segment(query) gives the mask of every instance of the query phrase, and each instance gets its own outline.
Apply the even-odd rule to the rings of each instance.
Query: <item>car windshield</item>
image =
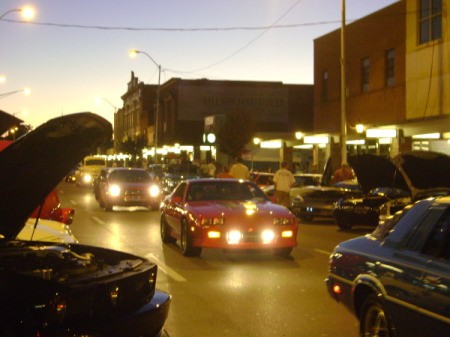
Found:
[[[244,183],[236,181],[213,181],[209,182],[205,182],[191,183],[187,195],[187,201],[220,200],[258,200],[267,201],[268,198],[264,192],[252,183]]]
[[[139,170],[118,170],[110,173],[109,178],[110,180],[119,182],[138,183],[147,183],[152,181],[151,175],[146,172],[147,171]]]
[[[88,166],[94,166],[96,165],[101,166],[105,166],[106,164],[104,159],[89,159],[85,161],[85,165]]]

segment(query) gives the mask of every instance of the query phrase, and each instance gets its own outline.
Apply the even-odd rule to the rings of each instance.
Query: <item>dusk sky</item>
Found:
[[[122,107],[121,96],[126,92],[132,71],[145,84],[157,84],[158,72],[154,63],[143,54],[131,59],[127,53],[133,48],[148,53],[162,68],[161,83],[175,77],[186,79],[207,78],[213,80],[275,81],[290,84],[313,84],[313,40],[340,27],[341,11],[341,0],[40,0],[25,2],[14,0],[1,0],[0,5],[0,16],[11,10],[27,5],[35,7],[36,15],[30,23],[25,23],[18,12],[7,13],[0,22],[0,39],[2,46],[0,57],[0,76],[7,78],[0,86],[0,95],[30,87],[31,93],[28,97],[21,92],[0,98],[0,110],[13,114],[35,127],[54,117],[81,111],[92,111],[112,121],[114,109]],[[398,1],[392,0],[346,0],[347,24]],[[95,102],[96,96],[105,99],[99,104]]]

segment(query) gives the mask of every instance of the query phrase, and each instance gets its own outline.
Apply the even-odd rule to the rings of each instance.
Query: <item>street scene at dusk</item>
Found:
[[[1,185],[0,218],[0,337],[186,337],[203,336],[226,337],[318,336],[323,337],[450,337],[450,74],[447,0],[352,0],[152,1],[132,0],[127,2],[38,0],[28,3],[6,0],[0,4],[0,37],[5,45],[0,61],[0,177]]]

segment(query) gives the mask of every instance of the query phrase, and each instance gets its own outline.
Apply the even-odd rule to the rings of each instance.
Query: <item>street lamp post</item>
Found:
[[[28,20],[32,19],[35,15],[35,11],[32,7],[26,6],[22,8],[20,8],[12,9],[4,13],[0,16],[0,20],[1,20],[7,15],[10,13],[15,12],[20,12],[23,18],[27,20]]]
[[[341,12],[342,16],[341,23],[341,81],[341,141],[341,162],[347,162],[347,150],[346,146],[347,138],[347,132],[346,109],[346,75],[345,52],[345,0],[342,0],[342,5]]]
[[[25,92],[23,93],[27,96],[30,95],[31,91],[29,88],[23,88],[25,89],[21,89],[8,92],[0,94],[0,99],[2,99],[14,94],[21,92]]]
[[[158,138],[159,120],[160,90],[161,69],[161,65],[156,62],[149,54],[143,51],[135,50],[131,50],[129,54],[132,58],[133,57],[137,54],[142,54],[148,57],[158,68],[158,78],[156,106],[155,120],[154,124],[155,124],[154,140],[155,154],[155,162],[158,163],[157,148],[158,150]]]

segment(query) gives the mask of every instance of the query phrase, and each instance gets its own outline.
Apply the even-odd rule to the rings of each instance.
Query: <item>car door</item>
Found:
[[[449,330],[450,326],[450,209],[442,206],[436,207],[434,211],[441,215],[433,225],[431,230],[422,248],[421,252],[427,259],[427,265],[418,283],[419,287],[417,294],[417,304],[420,310],[424,310],[424,314],[431,317],[433,322],[430,326],[432,335],[440,335],[444,336]]]
[[[176,232],[181,233],[181,215],[183,211],[184,198],[187,185],[184,181],[178,185],[178,186],[168,198],[165,202],[164,211],[164,215],[166,220],[170,227],[172,227]]]
[[[393,288],[388,288],[389,295],[402,305],[391,311],[397,322],[405,328],[410,329],[415,332],[414,336],[443,336],[448,334],[450,319],[450,253],[449,249],[450,211],[446,205],[434,205],[427,210],[423,217],[416,225],[414,230],[406,240],[402,248],[396,251],[394,255],[394,260],[399,262],[396,266],[400,272],[397,279],[398,285],[397,292],[392,291]]]

